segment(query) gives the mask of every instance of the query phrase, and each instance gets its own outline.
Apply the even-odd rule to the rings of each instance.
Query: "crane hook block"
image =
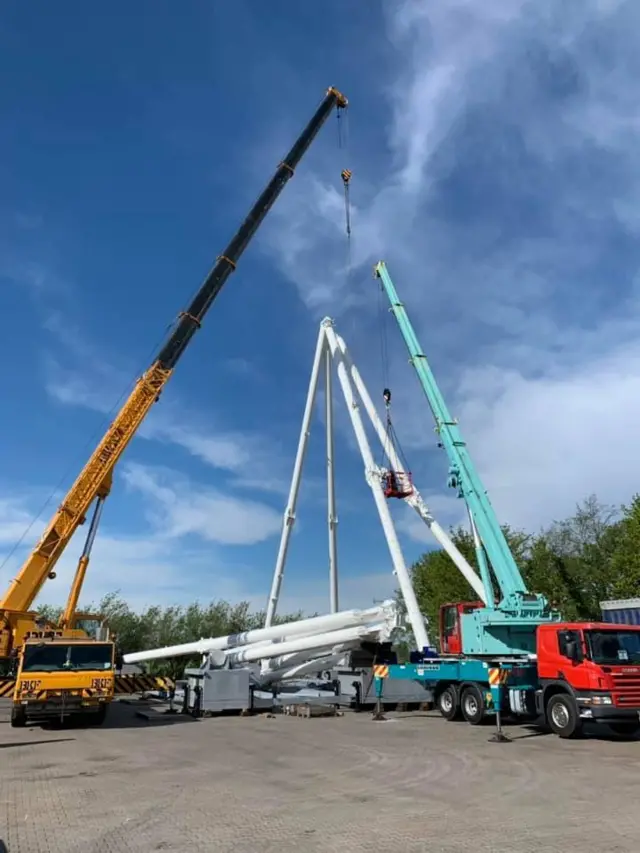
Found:
[[[345,185],[347,185],[351,179],[352,173],[349,169],[345,169],[341,171],[341,176]]]
[[[385,404],[387,407],[390,405],[391,399],[391,393],[390,389],[386,388],[383,391],[383,397]]]

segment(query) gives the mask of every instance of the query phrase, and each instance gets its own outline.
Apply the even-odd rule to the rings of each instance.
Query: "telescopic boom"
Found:
[[[347,106],[347,98],[332,86],[327,91],[317,110],[277,169],[271,180],[253,206],[233,238],[220,256],[187,310],[181,313],[175,328],[162,348],[156,360],[137,382],[130,395],[77,479],[74,483],[39,541],[0,602],[0,659],[6,655],[2,625],[12,612],[24,612],[31,606],[77,528],[82,524],[91,505],[98,495],[102,486],[171,376],[177,363],[230,274],[234,271],[241,256],[312,142],[334,108],[341,109]]]

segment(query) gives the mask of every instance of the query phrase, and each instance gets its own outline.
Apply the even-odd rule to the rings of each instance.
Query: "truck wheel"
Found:
[[[458,692],[454,685],[447,685],[438,695],[436,704],[441,716],[448,721],[454,721],[460,718],[460,710]]]
[[[17,728],[21,728],[26,727],[27,721],[26,711],[23,707],[19,706],[13,706],[11,713],[11,717],[10,721],[11,727]]]
[[[107,716],[108,709],[108,705],[102,704],[99,709],[97,713],[93,716],[93,725],[99,726],[103,724]]]
[[[461,703],[462,713],[466,721],[472,725],[479,725],[485,720],[485,708],[484,697],[478,686],[473,684],[466,687],[462,694]]]
[[[574,701],[572,697],[566,694],[557,694],[552,696],[547,705],[546,715],[547,721],[549,726],[555,734],[562,738],[574,738],[580,736],[582,729],[582,722],[578,715],[577,709]]]
[[[608,724],[611,731],[615,734],[626,737],[632,737],[640,732],[640,724],[633,722],[623,722],[619,723],[610,723]]]

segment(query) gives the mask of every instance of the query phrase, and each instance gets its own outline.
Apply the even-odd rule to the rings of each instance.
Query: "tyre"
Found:
[[[438,695],[436,705],[442,717],[448,721],[454,721],[460,719],[460,712],[458,692],[455,685],[447,685]]]
[[[579,737],[582,732],[582,722],[578,715],[577,708],[572,696],[565,694],[557,694],[552,696],[547,705],[546,714],[547,723],[553,732],[561,738],[572,738]]]
[[[11,717],[10,721],[11,727],[17,728],[21,728],[26,727],[27,722],[26,709],[20,706],[13,706],[11,713]]]
[[[484,696],[478,685],[472,684],[464,688],[461,699],[461,704],[462,714],[465,720],[471,725],[479,725],[484,721],[486,714]]]
[[[632,737],[639,733],[640,733],[640,723],[632,722],[621,722],[619,723],[610,723],[608,724],[611,731],[615,734],[626,737]]]
[[[93,725],[97,726],[101,726],[105,722],[107,715],[108,709],[108,705],[102,704],[97,712],[92,716],[91,721]]]

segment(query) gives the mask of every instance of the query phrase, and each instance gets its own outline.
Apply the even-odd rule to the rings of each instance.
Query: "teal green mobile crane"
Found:
[[[441,714],[450,721],[462,717],[474,725],[493,715],[497,718],[498,730],[494,740],[507,741],[500,727],[501,710],[531,720],[543,715],[551,728],[563,738],[578,735],[585,721],[604,722],[620,734],[632,734],[640,729],[640,627],[598,623],[565,623],[542,594],[529,591],[508,545],[486,491],[472,461],[456,420],[451,416],[407,314],[384,263],[379,262],[374,271],[385,292],[435,420],[440,447],[445,450],[449,463],[448,484],[466,504],[476,548],[476,557],[485,593],[483,601],[444,604],[440,611],[440,655],[427,648],[413,652],[410,664],[382,666],[378,671],[378,693],[383,693],[383,677],[423,680],[431,686]]]

